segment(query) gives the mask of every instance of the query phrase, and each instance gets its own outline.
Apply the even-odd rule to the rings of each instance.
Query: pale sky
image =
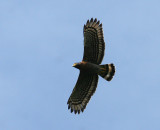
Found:
[[[29,0],[25,1],[17,0],[1,0],[0,3],[0,130],[83,130],[160,130],[160,57],[160,0],[133,0],[135,1],[123,0],[120,1],[116,0],[111,1],[109,0],[67,0],[69,1],[61,0],[57,1],[53,0],[37,0],[33,1]],[[104,38],[106,45],[105,55],[102,64],[114,63],[116,67],[116,72],[112,81],[108,82],[100,77],[96,92],[92,97],[84,112],[79,115],[75,115],[68,110],[67,101],[73,89],[79,75],[79,71],[72,67],[73,63],[81,61],[83,56],[83,26],[91,17],[99,19],[103,24]]]

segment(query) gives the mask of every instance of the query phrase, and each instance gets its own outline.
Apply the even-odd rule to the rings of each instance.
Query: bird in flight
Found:
[[[72,64],[74,65],[72,66],[80,70],[79,76],[76,84],[69,98],[67,103],[68,105],[68,109],[71,109],[71,112],[78,113],[83,112],[92,95],[93,95],[97,87],[98,79],[98,75],[105,79],[105,80],[109,81],[113,78],[115,71],[115,66],[112,64],[106,64],[100,65],[103,59],[104,55],[105,48],[105,44],[103,36],[102,22],[100,25],[100,21],[97,21],[96,17],[95,19],[91,18],[91,20],[88,20],[83,29],[84,39],[84,51],[83,58],[82,62]]]

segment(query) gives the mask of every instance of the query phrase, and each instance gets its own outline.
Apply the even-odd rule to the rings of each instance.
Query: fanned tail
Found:
[[[108,81],[112,81],[111,80],[113,77],[115,73],[115,68],[114,64],[107,64],[103,65],[100,65],[99,75]]]

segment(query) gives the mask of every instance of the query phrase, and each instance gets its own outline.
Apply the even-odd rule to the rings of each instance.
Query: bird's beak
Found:
[[[75,63],[71,66],[74,67],[76,66],[76,63]]]

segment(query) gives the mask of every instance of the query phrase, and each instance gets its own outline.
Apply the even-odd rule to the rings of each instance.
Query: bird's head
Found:
[[[77,68],[77,69],[81,69],[80,68],[81,63],[75,63],[71,66]]]

